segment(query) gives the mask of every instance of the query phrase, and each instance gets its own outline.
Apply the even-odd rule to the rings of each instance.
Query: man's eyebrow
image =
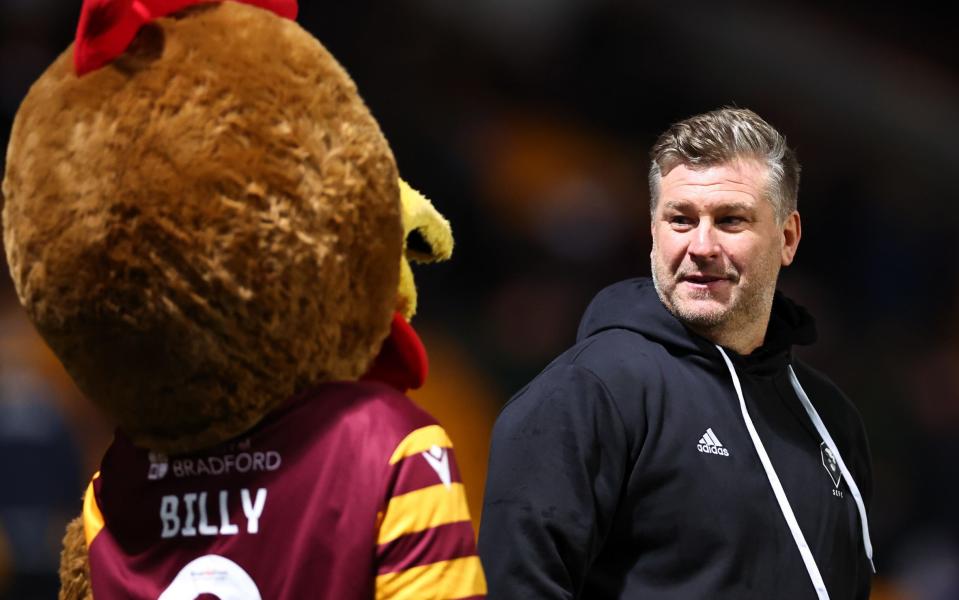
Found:
[[[719,206],[720,209],[731,211],[737,211],[748,212],[754,210],[754,206],[746,203],[740,202],[730,202],[728,203],[721,203]]]
[[[691,203],[685,200],[670,200],[664,203],[664,208],[668,209],[679,210],[688,207]]]
[[[715,204],[715,208],[719,210],[730,211],[743,211],[745,212],[752,211],[755,207],[747,203],[735,201],[729,202],[721,202]],[[691,207],[693,203],[687,200],[679,199],[666,201],[663,208],[673,210],[682,210]]]

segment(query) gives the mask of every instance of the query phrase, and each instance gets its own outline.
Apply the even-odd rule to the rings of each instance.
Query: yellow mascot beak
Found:
[[[404,230],[404,249],[400,267],[400,277],[397,304],[397,310],[408,322],[415,313],[417,305],[417,293],[410,262],[427,263],[450,259],[454,243],[450,224],[435,208],[428,199],[401,178],[399,182],[401,195],[402,219]]]

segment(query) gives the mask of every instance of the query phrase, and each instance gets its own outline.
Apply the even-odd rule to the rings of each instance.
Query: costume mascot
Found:
[[[445,259],[452,247],[448,225],[424,198],[400,181],[390,148],[347,74],[320,43],[295,23],[296,1],[89,0],[84,4],[75,43],[33,84],[14,121],[3,188],[5,252],[20,302],[81,390],[117,424],[117,433],[85,495],[82,514],[67,529],[61,569],[61,598],[100,600],[478,598],[486,594],[465,498],[450,441],[442,428],[403,394],[426,377],[425,351],[407,321],[415,308],[415,290],[406,258]]]

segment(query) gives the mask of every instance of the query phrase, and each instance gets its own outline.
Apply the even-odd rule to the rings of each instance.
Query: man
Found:
[[[800,167],[782,135],[750,110],[726,108],[678,122],[661,136],[651,151],[651,278],[622,281],[600,292],[581,321],[577,342],[507,404],[494,428],[479,550],[487,573],[490,598],[580,599],[866,599],[869,594],[872,552],[865,512],[872,492],[869,450],[859,414],[835,385],[792,355],[791,346],[815,341],[814,323],[806,311],[775,291],[779,269],[793,262],[802,232],[796,202]]]

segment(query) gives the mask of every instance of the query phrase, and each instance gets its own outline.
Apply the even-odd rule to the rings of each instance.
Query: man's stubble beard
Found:
[[[674,280],[670,294],[663,288],[662,281],[674,279],[676,275],[669,272],[666,266],[662,265],[663,274],[657,260],[656,243],[654,239],[651,254],[651,272],[654,286],[661,301],[669,312],[695,332],[715,342],[725,340],[728,334],[743,330],[757,319],[768,318],[775,292],[779,269],[778,256],[766,255],[759,258],[754,270],[754,277],[749,278],[746,282],[735,286],[738,291],[733,293],[730,304],[721,310],[704,312],[687,309],[678,301],[678,282]]]

